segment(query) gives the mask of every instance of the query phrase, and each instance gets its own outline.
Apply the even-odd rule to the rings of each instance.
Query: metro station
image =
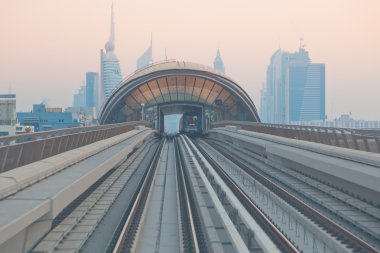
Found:
[[[235,82],[224,74],[212,68],[203,65],[186,62],[170,61],[152,65],[135,73],[124,80],[102,107],[99,118],[100,124],[111,124],[138,120],[143,119],[150,122],[154,128],[164,131],[164,115],[183,114],[182,123],[182,128],[203,133],[209,129],[212,122],[224,120],[260,122],[256,107],[245,91]]]

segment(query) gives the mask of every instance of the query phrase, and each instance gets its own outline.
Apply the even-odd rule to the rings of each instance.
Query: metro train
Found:
[[[182,128],[181,133],[187,134],[190,135],[199,135],[203,132],[202,131],[201,119],[199,115],[194,113],[184,113],[182,119]]]

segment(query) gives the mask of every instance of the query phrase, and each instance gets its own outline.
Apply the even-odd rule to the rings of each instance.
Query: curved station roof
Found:
[[[235,120],[260,121],[255,105],[243,89],[232,80],[220,72],[212,68],[203,65],[187,62],[167,61],[165,62],[151,65],[144,69],[137,71],[122,81],[119,86],[105,103],[100,112],[99,120],[101,124],[105,124],[122,122],[134,120],[138,120],[142,109],[163,105],[174,104],[203,105],[213,112],[220,113],[219,120]]]

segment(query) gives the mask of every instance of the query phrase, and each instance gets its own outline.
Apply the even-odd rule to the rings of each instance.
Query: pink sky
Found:
[[[119,58],[123,77],[134,71],[136,60],[149,45],[150,33],[153,32],[153,56],[155,61],[163,60],[166,47],[169,58],[196,62],[211,66],[219,46],[226,68],[226,73],[246,89],[258,108],[260,100],[260,90],[266,78],[266,70],[271,55],[280,45],[283,50],[292,52],[298,49],[299,40],[302,36],[313,62],[326,63],[326,111],[329,117],[335,117],[342,113],[351,113],[354,118],[380,120],[380,0],[233,0],[193,0],[189,1],[175,0],[114,0],[115,8],[116,40],[116,53]],[[85,82],[85,71],[99,71],[99,50],[103,47],[109,36],[109,21],[111,0],[0,0],[0,93],[6,93],[11,84],[13,92],[17,94],[17,109],[21,111],[30,110],[33,104],[47,98],[49,107],[66,107],[72,105],[72,95]]]

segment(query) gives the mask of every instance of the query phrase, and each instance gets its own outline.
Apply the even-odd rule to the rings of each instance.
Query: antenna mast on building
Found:
[[[301,36],[300,39],[300,44],[299,49],[302,50],[300,49],[305,49],[305,45],[306,46],[303,42],[304,40]]]

